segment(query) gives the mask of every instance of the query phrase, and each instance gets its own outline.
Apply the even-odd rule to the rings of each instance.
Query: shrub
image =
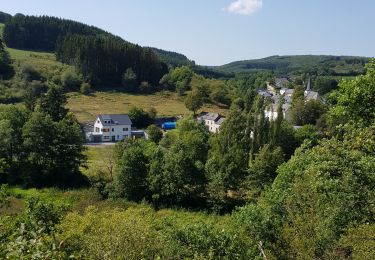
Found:
[[[90,94],[91,90],[91,86],[90,84],[85,82],[86,83],[82,83],[80,87],[80,93],[85,94],[83,95],[87,95]]]

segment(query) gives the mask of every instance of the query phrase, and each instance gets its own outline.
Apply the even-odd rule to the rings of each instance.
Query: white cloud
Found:
[[[263,0],[236,0],[232,2],[226,9],[228,11],[235,14],[246,15],[250,15],[258,11],[262,8],[263,2]]]

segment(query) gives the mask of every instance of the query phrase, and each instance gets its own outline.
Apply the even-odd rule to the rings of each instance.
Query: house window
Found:
[[[103,138],[108,140],[109,138],[109,136],[104,136]]]
[[[123,128],[123,131],[128,131],[130,129],[126,128]]]
[[[98,120],[97,123],[100,124],[100,120]]]
[[[100,130],[97,126],[95,129],[96,134],[97,133],[101,132],[100,131]]]
[[[114,132],[114,128],[112,128],[112,132]]]
[[[109,129],[104,129],[101,131],[105,132],[109,132]]]

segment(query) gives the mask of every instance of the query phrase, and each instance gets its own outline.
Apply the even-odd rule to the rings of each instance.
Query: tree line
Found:
[[[86,183],[85,178],[80,171],[80,167],[85,160],[83,142],[84,144],[84,138],[77,120],[65,107],[66,102],[66,98],[61,88],[51,86],[46,94],[40,94],[40,98],[34,100],[34,104],[28,103],[24,106],[10,105],[0,105],[0,142],[1,146],[0,151],[0,182],[15,185],[21,185],[27,187],[44,187],[48,186],[71,187],[77,187]]]
[[[136,81],[139,86],[143,81],[153,85],[157,85],[161,77],[168,72],[167,66],[151,48],[143,48],[137,45],[133,44],[93,26],[89,26],[78,22],[46,16],[26,16],[19,14],[7,21],[4,30],[3,38],[8,47],[22,49],[50,51],[56,52],[57,59],[67,64],[74,65],[79,72],[93,85],[104,84],[120,85],[123,81],[124,75],[127,69],[132,69],[136,77]]]
[[[121,84],[124,76],[127,70],[131,69],[135,75],[135,83],[140,83],[146,81],[153,85],[157,85],[161,77],[169,71],[166,64],[161,62],[157,55],[150,49],[131,44],[117,37],[89,36],[79,35],[70,35],[64,38],[57,44],[56,53],[57,59],[65,63],[75,66],[87,78],[94,84]],[[128,91],[132,91],[131,87],[125,84],[124,88],[129,87]]]

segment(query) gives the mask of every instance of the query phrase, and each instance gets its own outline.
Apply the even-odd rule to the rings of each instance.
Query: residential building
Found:
[[[132,123],[128,115],[122,114],[112,114],[110,115],[98,115],[95,122],[93,131],[91,135],[92,141],[97,142],[116,142],[121,141],[127,138],[131,138],[132,134]]]
[[[264,112],[265,113],[265,117],[269,119],[269,121],[275,121],[278,117],[278,104],[270,104]],[[285,120],[290,122],[291,118],[291,104],[287,103],[284,103],[282,106],[282,111],[283,115],[282,115]]]
[[[220,130],[221,125],[224,123],[225,119],[225,117],[222,117],[220,114],[216,113],[202,113],[197,119],[199,120],[197,121],[204,123],[204,124],[211,133],[218,133]]]

